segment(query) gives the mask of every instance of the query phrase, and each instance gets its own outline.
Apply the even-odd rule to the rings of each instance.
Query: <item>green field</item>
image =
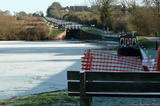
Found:
[[[81,12],[75,12],[75,14],[91,14],[93,13],[88,11],[85,11]]]

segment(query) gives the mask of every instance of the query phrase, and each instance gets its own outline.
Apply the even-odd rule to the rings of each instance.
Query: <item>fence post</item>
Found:
[[[90,66],[89,62],[90,58],[90,50],[87,50],[87,70],[90,70]]]
[[[87,70],[92,71],[91,67],[92,69],[92,56],[90,50],[87,50]]]
[[[160,47],[159,45],[158,54],[158,60],[157,67],[157,71],[160,71]]]

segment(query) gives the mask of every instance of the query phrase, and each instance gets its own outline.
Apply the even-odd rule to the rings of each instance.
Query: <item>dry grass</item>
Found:
[[[46,40],[49,36],[49,29],[44,20],[42,19],[44,18],[38,17],[24,16],[20,16],[16,17],[5,15],[0,15],[0,40]]]

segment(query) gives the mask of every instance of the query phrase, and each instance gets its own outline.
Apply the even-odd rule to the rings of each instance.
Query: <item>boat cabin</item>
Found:
[[[140,57],[141,59],[141,55],[140,51],[136,37],[137,36],[135,36],[132,34],[125,34],[127,35],[122,35],[120,38],[120,43],[118,47],[117,53],[118,55],[129,56],[133,56]]]
[[[120,39],[120,45],[125,47],[129,46],[133,47],[131,46],[137,46],[137,41],[136,37],[128,36],[121,36]]]

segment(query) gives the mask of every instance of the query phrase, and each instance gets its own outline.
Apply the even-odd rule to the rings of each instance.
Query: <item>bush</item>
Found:
[[[9,40],[14,39],[14,37],[16,34],[16,24],[17,24],[14,17],[5,15],[0,15],[0,40]]]
[[[43,18],[39,17],[20,16],[16,17],[16,18],[12,16],[0,15],[0,40],[47,40],[49,36],[49,29],[45,22],[44,22]]]
[[[20,31],[19,34],[19,38],[22,40],[29,40],[33,41],[38,40],[47,40],[49,36],[49,30],[47,26],[44,26],[38,25],[33,28],[28,28]]]
[[[18,15],[17,20],[24,20],[23,16],[19,16]]]

